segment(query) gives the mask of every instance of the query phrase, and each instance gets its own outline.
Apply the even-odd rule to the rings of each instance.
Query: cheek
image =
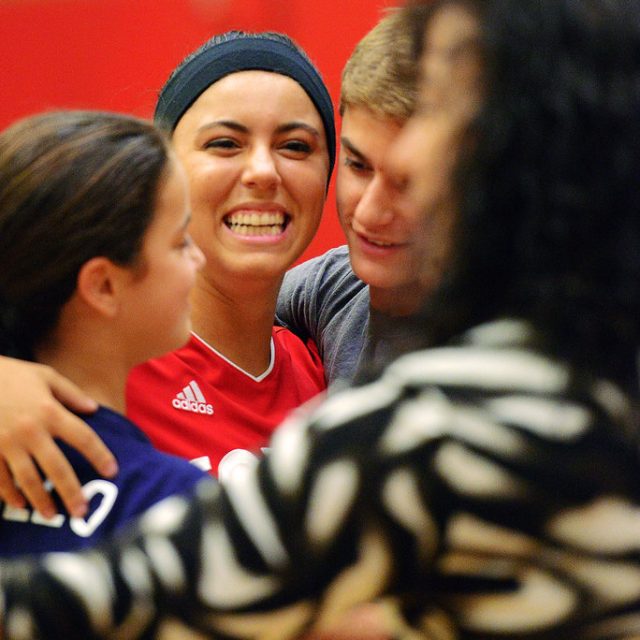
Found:
[[[410,202],[408,202],[397,209],[405,214],[398,223],[403,228],[406,234],[411,237],[422,237],[425,233],[428,227],[428,218],[423,207],[416,207]]]
[[[197,207],[192,208],[192,219],[189,225],[189,233],[194,243],[202,252],[208,261],[211,261],[215,253],[216,243],[216,228],[212,217],[205,215],[198,211]]]
[[[237,171],[233,164],[228,161],[222,162],[212,157],[199,162],[186,165],[186,169],[189,182],[190,199],[193,206],[211,209],[216,207],[224,198],[237,179]]]
[[[170,269],[165,275],[164,281],[161,284],[161,290],[160,295],[165,298],[173,299],[177,314],[179,314],[188,300],[189,294],[194,284],[197,271],[195,267],[195,263],[185,255],[181,255],[178,259],[174,259]],[[167,295],[167,290],[171,286],[173,290],[173,295]]]
[[[305,214],[304,216],[306,233],[304,235],[304,239],[306,243],[310,242],[318,229],[321,219],[324,206],[324,193],[319,198],[309,202],[308,207],[305,208]]]
[[[322,167],[314,165],[282,167],[281,174],[283,178],[283,186],[296,203],[300,212],[311,222],[319,223],[326,198],[326,173]]]
[[[357,205],[362,197],[366,187],[364,182],[345,170],[338,173],[336,188],[336,197],[338,214],[341,222],[345,223],[352,218]]]

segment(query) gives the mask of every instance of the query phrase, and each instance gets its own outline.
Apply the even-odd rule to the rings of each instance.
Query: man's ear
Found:
[[[77,280],[77,294],[85,303],[98,312],[108,317],[113,317],[117,312],[119,306],[118,293],[120,289],[120,282],[123,276],[123,270],[106,257],[99,256],[91,259],[84,263],[79,272]]]

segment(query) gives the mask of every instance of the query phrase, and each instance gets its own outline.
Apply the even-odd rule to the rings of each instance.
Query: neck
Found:
[[[199,275],[192,293],[192,321],[193,331],[205,341],[241,369],[254,376],[262,374],[269,367],[271,355],[270,345],[277,295],[280,283],[237,283],[235,287],[229,282],[224,290]]]
[[[41,348],[37,350],[36,356],[38,361],[52,367],[79,387],[82,391],[90,396],[100,404],[121,413],[125,414],[125,388],[127,376],[131,367],[120,360],[116,356],[116,349],[103,347],[99,344],[110,344],[97,338],[90,340],[96,345],[92,348],[86,348],[77,341],[72,341],[54,338]]]
[[[130,370],[138,362],[116,321],[92,310],[75,295],[61,310],[57,326],[48,340],[36,350],[35,355],[38,361],[51,366],[74,383],[83,391],[95,399],[98,403],[121,413],[125,413],[125,385]]]
[[[426,297],[424,289],[416,285],[415,287],[409,287],[399,288],[395,290],[385,289],[379,289],[370,285],[370,307],[375,310],[386,315],[394,317],[402,317],[414,315],[419,312],[423,305]]]

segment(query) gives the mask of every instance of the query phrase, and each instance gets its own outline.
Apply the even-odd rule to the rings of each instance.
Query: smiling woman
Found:
[[[320,221],[335,152],[333,111],[326,87],[304,53],[287,37],[277,34],[248,34],[233,32],[214,37],[177,67],[160,93],[155,119],[171,133],[173,144],[188,176],[192,217],[189,231],[208,261],[198,276],[192,296],[193,337],[186,348],[138,368],[130,378],[127,393],[129,414],[142,425],[159,448],[196,460],[217,474],[221,461],[228,470],[230,460],[248,459],[236,450],[260,451],[273,429],[287,413],[325,388],[323,370],[314,344],[306,344],[287,330],[273,327],[277,294],[284,273],[308,246]],[[191,412],[172,402],[183,390],[187,399],[195,384],[199,394],[198,402],[212,411]]]
[[[301,254],[311,240],[318,226],[324,203],[329,167],[329,159],[322,121],[310,98],[294,79],[267,71],[249,70],[228,75],[213,84],[200,95],[180,119],[173,133],[175,147],[189,174],[193,215],[191,233],[207,257],[209,267],[203,277],[211,288],[227,296],[250,283],[257,288],[270,284],[272,290],[285,271]],[[267,368],[266,361],[252,373],[259,374]],[[201,335],[206,339],[210,330]]]
[[[274,324],[276,300],[284,273],[305,250],[318,227],[335,158],[335,126],[331,99],[321,77],[304,52],[289,37],[275,33],[231,32],[214,37],[178,65],[160,92],[154,119],[171,135],[177,157],[185,168],[190,196],[190,234],[207,259],[205,267],[199,272],[190,299],[193,331],[187,346],[135,368],[129,377],[126,390],[127,414],[144,429],[158,449],[192,460],[215,475],[236,460],[254,461],[268,441],[270,434],[288,413],[325,389],[324,371],[315,345]],[[33,444],[18,424],[6,428],[4,450],[21,452],[6,462],[12,473],[0,474],[3,495],[16,507],[25,504],[13,485],[12,475],[35,508],[53,514],[53,503],[43,487],[34,461],[23,453]],[[60,488],[65,504],[86,506],[55,443],[44,433],[39,464],[54,471],[51,481]],[[130,301],[132,307],[146,307],[150,313],[149,332],[170,313],[153,295],[142,292]]]

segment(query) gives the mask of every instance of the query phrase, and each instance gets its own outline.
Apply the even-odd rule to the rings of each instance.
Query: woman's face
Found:
[[[178,348],[188,340],[191,327],[189,295],[197,274],[204,264],[203,254],[187,234],[187,226],[190,219],[187,180],[184,170],[176,160],[172,159],[168,163],[165,176],[160,183],[153,218],[145,234],[142,250],[143,266],[122,267],[127,285],[123,289],[121,307],[123,311],[121,317],[125,327],[122,334],[130,337],[129,343],[135,351],[133,361],[139,362]]]
[[[290,77],[263,71],[243,71],[226,76],[206,89],[181,118],[173,134],[175,149],[186,169],[190,185],[192,216],[190,233],[208,260],[203,275],[213,283],[232,275],[277,281],[306,248],[317,230],[325,199],[329,160],[322,120],[305,91]]]
[[[408,197],[412,205],[425,219],[423,238],[426,248],[422,279],[427,288],[437,285],[450,258],[458,206],[458,199],[453,187],[453,174],[466,129],[481,106],[482,96],[480,79],[481,61],[478,44],[479,26],[476,18],[460,5],[453,3],[440,8],[429,22],[425,30],[423,53],[419,62],[419,93],[415,112],[396,140],[389,158],[390,169],[396,180],[408,179]]]

